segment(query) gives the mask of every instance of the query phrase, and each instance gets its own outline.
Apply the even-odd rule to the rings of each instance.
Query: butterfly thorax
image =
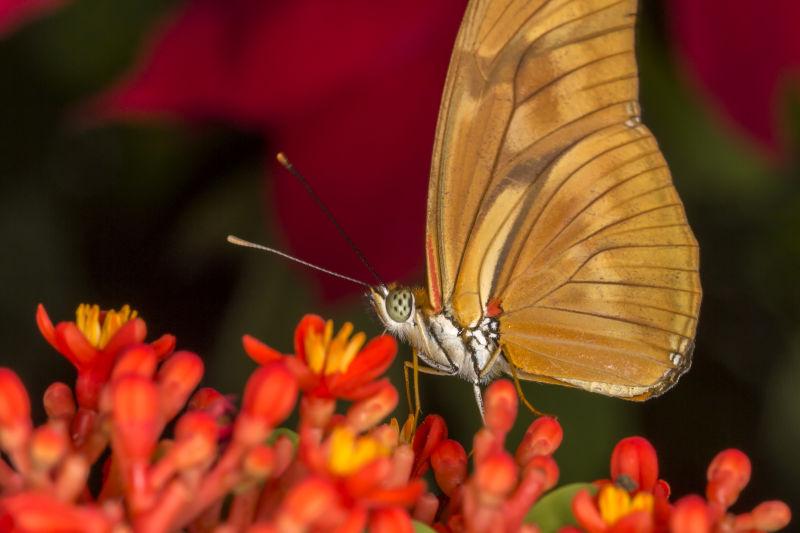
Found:
[[[506,371],[506,362],[497,352],[499,348],[499,321],[492,317],[484,317],[473,325],[461,325],[449,310],[436,311],[427,305],[424,297],[415,299],[415,293],[421,292],[402,288],[393,288],[384,293],[373,290],[371,297],[373,305],[380,319],[391,333],[409,343],[418,353],[423,362],[434,369],[447,374],[456,375],[473,384],[484,384]]]

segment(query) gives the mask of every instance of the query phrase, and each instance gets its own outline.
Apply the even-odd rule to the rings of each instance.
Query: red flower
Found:
[[[597,482],[598,490],[596,497],[584,489],[577,493],[572,504],[573,513],[583,530],[589,533],[651,533],[657,531],[668,531],[672,533],[722,533],[776,531],[786,526],[792,516],[787,505],[778,501],[764,502],[751,512],[736,516],[728,513],[728,509],[736,500],[750,479],[750,461],[743,452],[733,449],[722,451],[712,461],[708,470],[707,501],[698,496],[692,495],[681,498],[673,507],[669,502],[669,485],[658,477],[658,464],[655,450],[647,440],[641,437],[630,437],[619,442],[612,453],[611,465],[612,479]]]
[[[164,114],[194,120],[226,121],[262,133],[276,149],[283,150],[311,180],[313,185],[382,276],[390,280],[408,277],[421,267],[427,184],[436,118],[448,62],[465,4],[464,0],[375,2],[370,0],[267,2],[247,0],[187,0],[181,10],[162,25],[128,79],[102,97],[98,104],[100,114],[123,115]],[[269,166],[280,173],[274,182],[269,212],[276,211],[294,254],[353,276],[366,277],[365,271],[303,189],[272,162],[274,153],[268,155]],[[339,295],[359,290],[353,285],[320,274],[327,296]],[[387,215],[387,203],[402,210],[404,216]]]
[[[800,18],[800,4],[794,0],[775,0],[768,2],[755,2],[748,0],[675,0],[667,4],[675,40],[683,61],[690,72],[698,81],[704,92],[713,98],[717,106],[734,122],[773,154],[780,153],[781,141],[779,116],[789,90],[797,91],[800,72],[800,35],[797,31],[797,22]]]
[[[81,407],[96,410],[99,398],[99,391],[108,380],[117,357],[124,349],[143,342],[146,336],[146,323],[126,305],[118,311],[111,310],[103,311],[96,305],[81,304],[76,311],[76,320],[72,322],[60,322],[54,327],[43,305],[39,304],[36,315],[37,325],[44,338],[76,367],[78,374],[76,392],[78,403]],[[164,335],[150,345],[159,360],[173,351],[176,339],[171,335]]]
[[[341,398],[349,400],[362,400],[382,390],[389,383],[385,380],[374,381],[388,369],[397,352],[397,344],[393,337],[386,335],[378,336],[364,345],[366,338],[362,332],[350,337],[353,330],[352,324],[346,323],[334,338],[333,323],[315,315],[305,315],[297,327],[295,333],[295,356],[284,356],[251,336],[245,335],[242,340],[245,350],[252,359],[261,364],[283,359],[298,378],[300,387],[307,396],[328,399]]]

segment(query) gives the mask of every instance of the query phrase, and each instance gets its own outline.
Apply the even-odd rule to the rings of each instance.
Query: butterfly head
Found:
[[[377,287],[370,290],[370,298],[372,305],[381,321],[385,325],[387,329],[393,332],[402,334],[404,329],[413,327],[416,306],[414,293],[408,287],[393,287]]]

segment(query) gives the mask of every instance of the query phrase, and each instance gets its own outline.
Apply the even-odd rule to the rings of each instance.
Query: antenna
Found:
[[[276,156],[277,161],[299,181],[306,191],[334,226],[342,237],[352,249],[362,263],[369,271],[381,287],[386,287],[386,284],[369,262],[364,255],[340,225],[330,210],[313,188],[306,178],[298,171],[283,152],[279,152]]]
[[[262,245],[247,241],[232,235],[228,235],[226,240],[230,243],[239,246],[252,248],[272,253],[295,262],[338,278],[343,279],[370,288],[372,287],[364,282],[330,270],[300,259],[278,250]]]

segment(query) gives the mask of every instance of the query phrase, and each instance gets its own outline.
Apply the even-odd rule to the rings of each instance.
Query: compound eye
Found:
[[[411,315],[414,306],[414,300],[413,295],[410,290],[406,289],[392,290],[386,298],[386,310],[389,317],[396,322],[406,322]]]

